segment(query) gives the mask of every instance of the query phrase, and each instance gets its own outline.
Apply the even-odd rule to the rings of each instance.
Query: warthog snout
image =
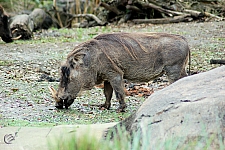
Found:
[[[59,109],[63,109],[63,107],[64,105],[67,110],[68,108],[74,101],[73,99],[69,98],[69,96],[67,95],[60,95],[59,97],[57,92],[53,87],[49,86],[49,89],[51,93],[53,98],[54,98],[55,102],[56,102],[55,107]]]
[[[63,100],[59,102],[56,102],[55,107],[59,109],[63,109]]]

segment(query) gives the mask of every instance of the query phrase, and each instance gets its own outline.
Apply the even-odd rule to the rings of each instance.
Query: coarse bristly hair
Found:
[[[107,52],[110,49],[116,49],[115,45],[110,44],[109,40],[110,41],[118,43],[119,46],[123,47],[123,48],[134,60],[138,60],[137,54],[135,52],[135,47],[133,47],[133,45],[137,45],[145,52],[147,52],[146,48],[136,39],[140,38],[138,36],[142,36],[145,34],[138,34],[137,33],[137,37],[133,38],[131,34],[125,33],[115,33],[111,34],[103,34],[99,35],[93,39],[90,40],[80,44],[74,48],[74,50],[70,53],[68,54],[67,58],[74,56],[85,49],[88,51],[88,50],[92,49],[93,45],[94,45],[105,54],[106,58],[111,62],[114,68],[115,69],[119,72],[121,72],[120,68],[118,67],[117,60],[113,58],[110,57]],[[136,44],[131,44],[134,43]]]
[[[69,80],[70,72],[70,68],[66,66],[62,66],[61,69],[61,75],[60,84],[62,88],[66,88],[68,84]]]
[[[102,51],[106,54],[108,53],[104,52],[108,49],[108,46],[116,48],[115,47],[114,45],[110,45],[108,41],[111,41],[116,42],[126,50],[130,55],[131,56],[135,59],[137,59],[137,57],[135,54],[133,45],[132,43],[125,39],[128,39],[133,42],[137,44],[143,51],[147,52],[145,47],[137,40],[139,37],[132,38],[131,34],[125,33],[114,33],[112,34],[103,34],[99,35],[93,39],[90,40],[80,44],[74,48],[74,50],[67,56],[69,57],[83,50],[79,47],[91,48],[93,45],[97,45],[97,47],[101,48]],[[141,36],[144,34],[137,34],[137,36]]]

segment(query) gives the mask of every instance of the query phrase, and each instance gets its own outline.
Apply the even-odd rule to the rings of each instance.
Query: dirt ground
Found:
[[[220,22],[200,22],[159,25],[130,25],[128,24],[119,26],[97,27],[79,30],[75,29],[70,29],[65,32],[58,30],[50,30],[37,33],[34,34],[34,39],[29,41],[17,41],[7,44],[0,40],[0,121],[0,126],[14,125],[18,125],[18,119],[21,124],[29,125],[34,122],[57,125],[62,123],[66,124],[81,123],[103,123],[115,121],[119,121],[135,111],[143,102],[145,98],[138,96],[131,96],[127,97],[128,111],[123,114],[117,115],[115,111],[119,104],[114,99],[111,110],[101,110],[88,104],[98,104],[104,102],[104,97],[101,89],[97,88],[86,92],[73,103],[72,107],[68,110],[58,110],[54,108],[54,103],[48,90],[49,85],[53,86],[57,89],[58,69],[61,62],[65,60],[68,53],[78,44],[89,39],[87,38],[81,38],[90,35],[94,35],[109,32],[165,32],[179,34],[187,38],[189,44],[191,49],[191,72],[196,73],[203,72],[219,66],[209,64],[209,59],[225,59],[225,21]],[[154,90],[160,89],[167,84],[160,82],[149,83],[148,87]],[[43,80],[45,75],[51,77],[50,82]],[[163,78],[162,80],[167,80]]]

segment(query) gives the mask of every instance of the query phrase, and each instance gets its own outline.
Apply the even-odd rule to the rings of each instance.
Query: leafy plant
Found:
[[[204,149],[224,149],[224,145],[223,140],[220,136],[211,135],[207,135],[200,137],[192,138],[187,141],[182,137],[173,137],[162,140],[155,144],[151,143],[151,132],[145,134],[147,135],[141,137],[141,133],[137,132],[132,135],[127,134],[123,127],[118,129],[117,135],[113,130],[114,138],[110,139],[110,134],[104,139],[96,139],[87,129],[87,132],[81,135],[76,134],[76,132],[80,128],[75,128],[73,133],[69,134],[62,133],[60,136],[49,140],[48,141],[49,150],[62,150],[66,149],[73,150],[138,150],[145,150],[150,149],[159,150],[163,149],[164,150],[175,150],[179,149],[181,150]]]

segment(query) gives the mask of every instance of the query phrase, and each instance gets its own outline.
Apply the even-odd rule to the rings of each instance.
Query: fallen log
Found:
[[[99,5],[110,11],[115,13],[116,15],[120,15],[121,13],[117,8],[109,5],[103,2],[102,1]]]
[[[186,14],[181,16],[175,16],[174,18],[170,18],[154,19],[134,19],[131,21],[137,24],[144,23],[159,24],[164,24],[175,23],[187,21],[191,21],[190,14]]]
[[[221,20],[225,20],[224,19],[223,17],[220,17],[216,15],[212,14],[208,12],[204,12],[204,14],[206,17],[210,17],[215,18],[221,21]]]
[[[186,10],[182,11],[188,14],[191,14],[191,16],[196,18],[203,17],[204,17],[205,14],[201,12],[194,10],[184,9]]]
[[[138,12],[141,13],[142,11],[142,10],[135,6],[131,5],[127,5],[126,8],[126,9],[136,11],[134,12]]]
[[[76,14],[71,16],[74,18],[77,18],[82,17],[87,18],[85,19],[89,20],[91,19],[95,21],[100,25],[106,25],[106,23],[101,21],[98,17],[93,14]]]
[[[203,7],[201,2],[196,2],[196,4],[192,6],[191,4],[182,1],[170,1],[170,3],[167,3],[163,1],[158,1],[150,0],[146,1],[140,0],[120,0],[116,1],[106,0],[99,5],[103,7],[107,10],[104,16],[108,22],[116,21],[118,24],[125,22],[129,20],[131,20],[136,23],[150,23],[157,24],[176,23],[184,21],[191,21],[201,19],[201,21],[208,21],[209,19],[224,20],[223,15],[219,16],[210,13],[215,9],[204,9],[205,7],[212,6],[217,6],[215,10],[215,12],[224,12],[223,8],[222,10],[222,5],[212,3],[208,4],[203,4]],[[114,13],[112,16],[112,12]],[[174,17],[177,16],[179,17]]]
[[[151,3],[147,3],[142,1],[135,1],[142,6],[144,8],[151,8],[156,10],[162,13],[168,14],[169,16],[184,15],[185,13],[174,11],[173,11],[166,9],[163,8],[158,6]]]
[[[210,64],[225,64],[225,60],[223,59],[211,59],[210,62]]]
[[[200,12],[195,10],[191,10],[185,9],[183,12],[190,14],[191,14],[191,16],[196,18],[207,17],[215,18],[219,20],[223,20],[225,18],[221,17],[220,17],[216,15],[212,14],[208,12]]]

